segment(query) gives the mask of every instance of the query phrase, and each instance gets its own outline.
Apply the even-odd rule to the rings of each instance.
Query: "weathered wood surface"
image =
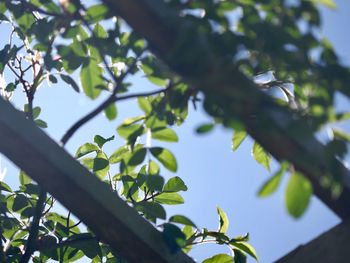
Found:
[[[350,221],[346,220],[340,224],[321,235],[307,244],[300,246],[282,258],[276,261],[276,263],[350,263]]]
[[[315,139],[312,132],[307,131],[308,126],[297,113],[293,113],[285,107],[278,105],[270,98],[257,89],[255,84],[240,73],[231,62],[215,55],[208,43],[207,37],[199,32],[194,24],[180,17],[161,0],[102,0],[117,14],[124,18],[139,34],[146,38],[151,48],[174,72],[183,77],[184,80],[198,89],[224,109],[227,115],[234,116],[244,123],[249,134],[266,149],[278,160],[287,160],[294,164],[295,168],[305,174],[313,184],[314,192],[330,209],[340,217],[344,219],[350,217],[350,172],[336,157],[330,158],[324,146]],[[319,182],[322,176],[336,176],[341,179],[345,188],[341,196],[336,199],[332,196],[330,189],[324,189]],[[296,128],[305,129],[303,137],[295,134]],[[257,116],[254,122],[250,116]]]
[[[98,179],[57,144],[31,122],[25,119],[23,114],[16,110],[7,102],[0,97],[0,151],[4,154],[65,206],[84,222],[102,240],[107,243],[116,251],[130,262],[141,263],[157,262],[190,263],[194,261],[183,252],[171,253],[164,241],[161,234],[147,221],[110,190],[109,186]]]

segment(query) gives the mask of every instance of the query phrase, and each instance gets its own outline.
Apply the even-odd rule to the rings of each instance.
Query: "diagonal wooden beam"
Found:
[[[151,262],[162,263],[168,262],[177,263],[194,263],[192,259],[182,252],[171,253],[161,234],[147,221],[110,190],[109,186],[98,179],[31,122],[25,119],[23,114],[16,110],[7,102],[0,97],[0,151],[22,169],[43,188],[48,191],[67,208],[83,221],[102,241],[108,244],[118,253],[130,262],[141,263]]]
[[[196,25],[178,15],[162,1],[158,0],[100,0],[106,4],[118,15],[125,19],[127,23],[148,41],[151,49],[176,73],[191,85],[204,92],[206,99],[217,104],[219,108],[223,109],[224,113],[216,112],[212,108],[207,110],[213,114],[223,114],[226,119],[234,117],[244,123],[249,134],[278,160],[288,160],[312,182],[315,195],[319,198],[334,212],[343,219],[350,217],[350,171],[334,156],[329,156],[326,147],[316,140],[312,131],[308,131],[307,124],[298,113],[292,112],[288,109],[279,105],[266,95],[259,91],[255,84],[241,73],[229,60],[215,55],[209,43],[213,43],[213,39],[202,33]],[[334,198],[330,189],[322,188],[321,181],[323,176],[338,178],[344,186],[344,190],[338,198]],[[252,116],[257,116],[253,121]],[[303,132],[297,134],[298,130]]]
[[[304,245],[300,246],[282,258],[276,261],[276,263],[308,263],[312,262],[323,263],[348,263],[350,256],[350,221],[347,220],[329,230],[315,239]]]

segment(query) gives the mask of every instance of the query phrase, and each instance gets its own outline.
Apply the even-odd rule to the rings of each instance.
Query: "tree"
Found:
[[[350,197],[346,179],[349,173],[341,161],[345,154],[349,135],[340,129],[332,128],[333,139],[323,145],[315,139],[315,134],[327,125],[347,119],[350,114],[338,111],[334,96],[339,93],[349,97],[350,92],[346,85],[349,78],[349,69],[341,64],[329,42],[316,36],[314,32],[321,24],[316,1],[302,1],[292,4],[287,1],[165,1],[106,1],[90,5],[76,1],[62,1],[58,3],[49,0],[17,1],[3,0],[0,5],[2,23],[10,28],[8,41],[0,51],[0,72],[9,83],[1,87],[5,98],[9,100],[13,93],[22,90],[28,100],[23,109],[24,117],[45,130],[47,123],[40,119],[41,107],[35,107],[34,99],[39,87],[46,80],[53,84],[63,83],[93,100],[108,93],[107,98],[87,115],[80,119],[62,136],[61,143],[63,147],[80,127],[102,112],[113,122],[117,117],[116,102],[136,98],[143,115],[125,119],[118,127],[116,135],[108,138],[96,135],[93,142],[88,142],[77,149],[74,157],[97,177],[91,180],[85,172],[72,164],[72,169],[87,177],[86,181],[99,179],[109,186],[110,190],[150,222],[162,229],[162,237],[171,254],[183,255],[179,251],[189,252],[192,246],[199,243],[212,242],[230,247],[234,256],[219,254],[203,262],[245,262],[247,254],[257,259],[256,251],[248,244],[249,235],[227,237],[228,219],[223,209],[218,208],[219,228],[215,230],[200,229],[185,215],[176,215],[167,219],[164,206],[184,203],[180,192],[188,190],[185,182],[177,175],[166,181],[161,175],[162,170],[177,172],[176,157],[165,147],[151,146],[150,141],[178,142],[178,138],[172,126],[181,125],[187,117],[189,104],[195,107],[202,105],[212,117],[212,122],[198,127],[197,133],[207,133],[218,124],[233,129],[233,150],[237,149],[248,133],[256,141],[253,148],[254,158],[268,169],[272,155],[282,166],[259,190],[260,196],[268,196],[276,190],[284,173],[290,174],[286,191],[288,212],[295,217],[301,217],[313,192],[343,219],[348,218]],[[82,216],[90,230],[80,226],[81,221],[74,221],[71,214],[84,215],[84,205],[55,191],[57,187],[40,176],[39,167],[20,157],[15,150],[15,144],[28,143],[30,149],[36,142],[28,140],[23,132],[17,131],[9,116],[17,120],[17,115],[3,106],[9,115],[1,118],[4,131],[10,126],[21,141],[12,143],[12,149],[5,142],[0,150],[11,156],[24,171],[20,171],[20,187],[15,191],[1,181],[1,219],[0,226],[2,237],[1,261],[6,262],[44,262],[51,259],[63,262],[73,262],[84,256],[96,262],[123,262],[122,255],[130,261],[141,262],[126,252],[132,244],[126,244],[121,248],[116,237],[106,238],[99,221]],[[161,88],[137,94],[127,81],[129,77],[140,73]],[[96,195],[90,191],[87,183],[72,181],[70,185],[61,187],[84,192],[96,209]],[[35,151],[44,154],[46,145],[56,151],[53,157],[71,164],[64,154],[43,140]],[[116,136],[125,140],[125,145],[110,153],[103,147],[114,140]],[[61,215],[54,209],[55,197],[71,209],[67,215]],[[265,90],[279,90],[285,99],[268,95]],[[230,11],[242,11],[241,17],[229,16]],[[46,168],[52,168],[54,161],[48,155]],[[63,168],[56,167],[57,173],[71,173]],[[154,248],[149,248],[150,259],[154,260]],[[332,7],[333,1],[319,1]],[[28,134],[42,135],[28,128]],[[136,238],[129,240],[143,239],[141,232]],[[25,121],[18,126],[27,127]],[[126,21],[133,29],[127,28]],[[68,190],[61,190],[68,195]]]

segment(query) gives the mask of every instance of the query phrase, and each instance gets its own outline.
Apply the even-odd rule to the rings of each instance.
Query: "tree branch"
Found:
[[[100,113],[107,107],[114,102],[138,97],[150,96],[165,92],[170,88],[168,87],[169,88],[154,91],[141,93],[126,95],[118,97],[117,97],[113,94],[112,94],[102,103],[96,108],[92,111],[83,117],[71,126],[64,135],[60,141],[61,141],[62,145],[65,145],[69,139],[73,136],[76,131]]]

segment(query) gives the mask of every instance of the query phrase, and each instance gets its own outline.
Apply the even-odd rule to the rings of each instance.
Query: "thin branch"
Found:
[[[153,194],[150,196],[146,198],[145,197],[143,201],[148,201],[155,198],[155,197],[160,195],[161,193],[162,195],[162,192],[158,192],[154,194]]]
[[[35,212],[30,230],[29,235],[26,246],[25,252],[21,258],[20,263],[28,263],[31,257],[31,256],[35,251],[36,241],[38,236],[40,220],[44,209],[46,197],[46,192],[42,190],[41,190],[39,194],[39,196],[35,210]]]
[[[112,94],[101,104],[95,109],[89,113],[79,120],[69,128],[62,138],[61,141],[62,145],[64,146],[67,142],[73,135],[76,131],[100,113],[107,107],[111,104],[117,101],[119,101],[134,98],[154,95],[165,92],[171,87],[167,87],[169,88],[149,92],[133,94],[117,97],[113,94]]]

